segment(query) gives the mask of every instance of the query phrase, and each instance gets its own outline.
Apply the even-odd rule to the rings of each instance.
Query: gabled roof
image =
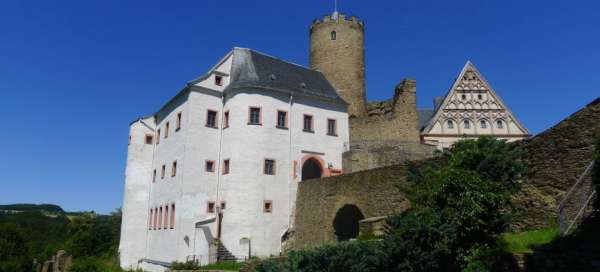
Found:
[[[242,89],[255,88],[294,94],[299,95],[317,97],[348,105],[337,93],[333,87],[321,72],[296,64],[285,61],[251,49],[236,47],[231,51],[205,74],[189,82],[188,87],[205,79],[212,73],[216,73],[215,69],[227,60],[230,56],[232,57],[231,78],[230,83],[224,91],[224,93],[238,89]]]
[[[438,120],[443,111],[446,107],[451,99],[454,92],[462,90],[487,90],[493,97],[508,114],[514,122],[525,134],[529,134],[528,131],[514,115],[497,94],[483,76],[470,61],[467,61],[460,73],[447,93],[442,103],[435,111],[432,117],[428,121],[422,132],[427,134],[432,129],[435,121]],[[463,79],[468,71],[473,72],[480,81],[480,84],[465,83]]]
[[[231,82],[225,91],[246,88],[256,88],[282,91],[293,94],[318,97],[333,100],[346,104],[337,93],[333,87],[321,72],[296,64],[288,62],[250,49],[242,48],[234,48],[233,53],[233,59],[231,71]]]

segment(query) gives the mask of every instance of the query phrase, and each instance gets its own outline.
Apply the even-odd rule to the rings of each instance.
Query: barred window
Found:
[[[207,112],[206,125],[207,127],[216,128],[217,126],[217,111],[209,110]]]
[[[261,109],[258,107],[250,107],[249,112],[249,119],[248,123],[251,124],[256,125],[261,124]]]
[[[313,117],[310,115],[306,115],[305,113],[303,123],[303,130],[307,132],[313,132]]]
[[[287,128],[287,112],[285,111],[278,111],[277,114],[277,125],[275,125],[279,128]]]
[[[328,119],[327,122],[327,135],[333,136],[337,136],[337,124],[336,120],[332,119]]]
[[[275,175],[275,160],[269,159],[265,159],[264,162],[264,174],[267,175]]]

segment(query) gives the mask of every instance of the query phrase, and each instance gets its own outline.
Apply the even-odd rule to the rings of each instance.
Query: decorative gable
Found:
[[[440,106],[434,114],[432,118],[422,132],[426,142],[428,136],[443,137],[476,137],[482,135],[492,135],[502,137],[524,137],[528,136],[528,132],[514,116],[471,62],[467,62]]]

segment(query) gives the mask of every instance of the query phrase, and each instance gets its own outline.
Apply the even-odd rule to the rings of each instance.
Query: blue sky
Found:
[[[333,0],[274,1],[209,0],[183,1],[1,1],[0,6],[0,114],[3,118],[0,140],[0,203],[56,203],[68,210],[93,210],[104,213],[121,206],[129,122],[141,115],[152,113],[161,106],[189,80],[203,73],[234,46],[247,47],[300,64],[308,64],[308,27],[313,19],[333,11]],[[340,0],[340,11],[360,16],[366,23],[367,92],[370,100],[388,99],[392,94],[394,86],[405,76],[417,79],[418,103],[420,107],[431,107],[433,96],[444,95],[466,61],[471,60],[531,133],[538,133],[560,121],[600,95],[600,3],[596,1],[432,1],[422,0],[385,1]]]

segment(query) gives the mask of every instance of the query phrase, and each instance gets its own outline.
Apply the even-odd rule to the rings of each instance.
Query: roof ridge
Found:
[[[272,59],[284,62],[288,64],[294,65],[307,70],[320,73],[319,71],[312,69],[303,65],[299,64],[289,61],[270,55],[254,49],[249,48],[235,47],[233,48],[235,49],[249,51]]]

